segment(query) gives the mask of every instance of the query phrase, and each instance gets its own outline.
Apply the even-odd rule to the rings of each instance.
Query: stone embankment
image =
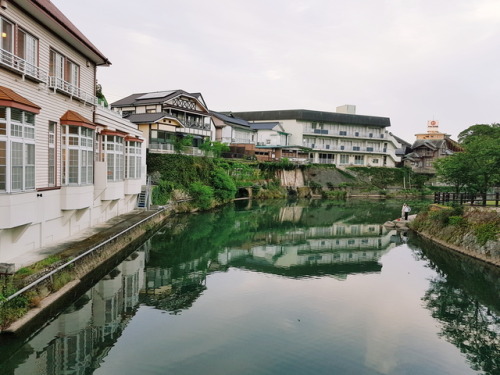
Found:
[[[435,206],[431,206],[430,212],[419,213],[415,220],[410,223],[409,227],[423,237],[427,238],[447,248],[467,255],[496,266],[500,268],[500,214],[498,209],[494,207],[487,207],[483,208],[479,207],[465,208],[464,212],[459,214],[450,208]]]

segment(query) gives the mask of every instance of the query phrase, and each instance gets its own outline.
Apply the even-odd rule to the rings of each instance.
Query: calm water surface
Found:
[[[482,263],[439,249],[415,236],[385,229],[381,224],[400,215],[400,202],[351,202],[342,204],[320,201],[306,202],[241,202],[218,211],[174,218],[162,229],[74,303],[27,339],[0,338],[0,374],[131,374],[399,374],[500,374],[500,280],[498,271]]]

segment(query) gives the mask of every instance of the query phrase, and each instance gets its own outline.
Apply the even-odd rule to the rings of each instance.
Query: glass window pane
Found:
[[[6,164],[7,160],[6,155],[6,142],[4,141],[0,141],[0,190],[6,190]]]

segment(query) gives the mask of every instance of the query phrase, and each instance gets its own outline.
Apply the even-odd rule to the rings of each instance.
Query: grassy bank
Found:
[[[417,217],[411,224],[412,229],[429,237],[439,240],[453,248],[459,249],[468,254],[495,263],[500,262],[500,214],[494,209],[457,206],[452,207],[433,204],[420,211]]]

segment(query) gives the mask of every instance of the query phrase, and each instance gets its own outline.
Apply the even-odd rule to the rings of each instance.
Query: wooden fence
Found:
[[[440,204],[453,203],[463,205],[468,204],[466,205],[486,206],[488,201],[494,202],[494,206],[498,207],[500,200],[500,194],[499,192],[478,196],[474,194],[464,193],[435,192],[434,197],[434,203]]]

